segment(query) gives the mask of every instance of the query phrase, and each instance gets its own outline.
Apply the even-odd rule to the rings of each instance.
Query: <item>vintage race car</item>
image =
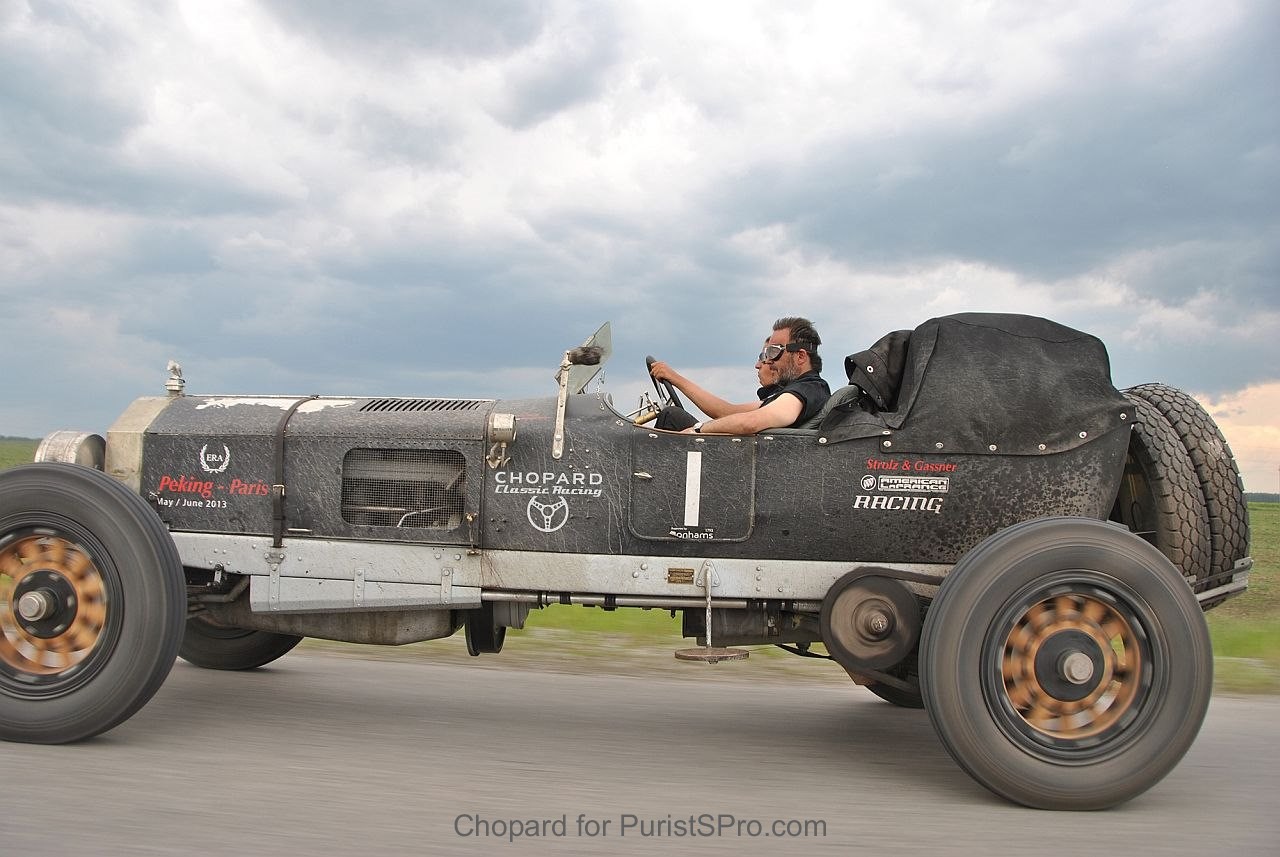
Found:
[[[65,743],[109,730],[146,704],[179,656],[201,667],[236,670],[268,664],[307,637],[395,645],[464,633],[471,654],[496,653],[531,610],[552,604],[679,610],[692,645],[676,656],[709,662],[744,656],[731,646],[777,644],[804,655],[817,643],[860,684],[897,706],[924,707],[948,752],[983,785],[1015,802],[1046,808],[1101,808],[1125,801],[1159,781],[1189,748],[1203,720],[1212,685],[1212,655],[1202,611],[1245,589],[1249,567],[1246,509],[1236,464],[1216,425],[1190,396],[1159,383],[1116,391],[1101,341],[1043,318],[963,313],[895,332],[845,362],[849,379],[811,426],[740,437],[665,432],[648,425],[676,391],[662,387],[625,413],[592,381],[611,350],[608,325],[561,360],[555,395],[519,400],[186,395],[181,370],[172,364],[167,395],[137,399],[102,436],[59,431],[44,440],[34,462],[0,475],[0,738]]]

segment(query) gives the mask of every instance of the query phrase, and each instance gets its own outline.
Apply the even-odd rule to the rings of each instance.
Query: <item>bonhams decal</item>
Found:
[[[668,532],[668,535],[677,539],[689,541],[709,541],[715,539],[715,532],[714,528],[671,527]]]

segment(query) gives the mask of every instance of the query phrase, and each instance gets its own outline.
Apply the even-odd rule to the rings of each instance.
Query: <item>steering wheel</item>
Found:
[[[668,380],[660,381],[651,374],[652,366],[658,361],[652,356],[646,356],[646,367],[650,372],[650,376],[663,406],[673,405],[683,410],[683,404],[677,393],[673,384]]]

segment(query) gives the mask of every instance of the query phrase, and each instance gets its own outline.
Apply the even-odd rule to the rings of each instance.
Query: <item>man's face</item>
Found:
[[[758,359],[755,365],[757,370],[760,386],[764,387],[768,387],[778,383],[778,377],[777,364],[773,362],[765,362]],[[766,339],[764,345],[770,344],[770,340]]]
[[[786,384],[798,378],[803,372],[797,364],[799,353],[783,351],[779,358],[768,365],[772,367],[776,377],[774,383]],[[791,342],[791,329],[774,330],[765,345],[785,346]]]

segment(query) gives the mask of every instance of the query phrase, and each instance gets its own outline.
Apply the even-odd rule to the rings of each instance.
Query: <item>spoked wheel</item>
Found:
[[[41,528],[25,528],[15,532],[0,550],[0,594],[8,608],[0,616],[0,663],[4,678],[32,689],[52,688],[73,674],[98,649],[102,639],[115,637],[116,627],[108,627],[108,587],[102,573],[81,542],[68,539],[69,534]]]
[[[1108,735],[1124,725],[1141,707],[1148,692],[1153,651],[1142,620],[1129,605],[1117,602],[1113,594],[1101,584],[1074,576],[1052,585],[1033,587],[1010,605],[989,641],[985,659],[1001,659],[1000,686],[992,684],[987,693],[1002,699],[995,712],[1006,729],[1018,730],[1029,739],[1050,748],[1077,746],[1089,741],[1105,742]],[[996,677],[989,671],[983,679]]]
[[[88,737],[116,726],[148,701],[166,677],[174,661],[185,616],[185,582],[177,552],[163,524],[142,499],[111,478],[91,468],[62,464],[31,464],[0,473],[0,739],[59,744]]]
[[[1046,809],[1096,809],[1117,805],[1145,791],[1166,775],[1191,745],[1205,716],[1212,684],[1212,656],[1203,615],[1177,569],[1155,547],[1119,527],[1090,519],[1062,518],[1026,522],[995,534],[961,559],[941,587],[928,618],[921,644],[921,685],[925,706],[942,742],[959,764],[985,787],[1015,802]]]
[[[302,640],[300,636],[257,630],[249,630],[222,626],[198,615],[187,620],[179,652],[180,657],[198,667],[221,670],[251,670],[276,660],[291,651]]]

